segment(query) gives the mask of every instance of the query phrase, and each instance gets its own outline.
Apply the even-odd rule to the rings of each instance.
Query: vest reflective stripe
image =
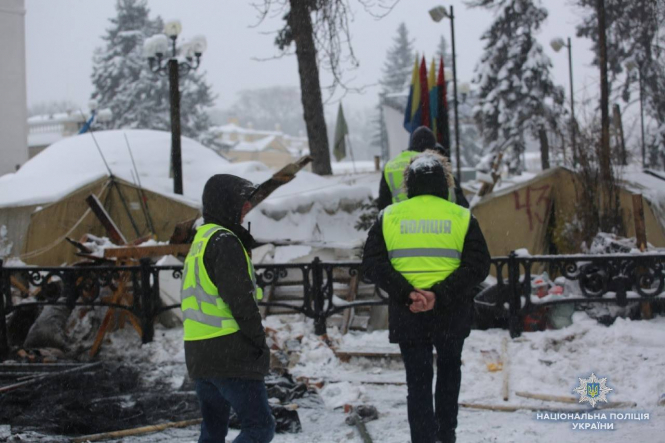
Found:
[[[190,309],[186,309],[188,310],[183,311],[183,317],[184,319],[196,321],[196,322],[205,324],[212,327],[220,328],[224,327],[226,328],[233,327],[234,324],[236,328],[238,327],[237,322],[231,317],[219,317],[213,316],[206,314],[201,311]]]
[[[457,259],[461,258],[461,252],[454,249],[440,248],[409,248],[407,249],[389,250],[389,258],[425,257],[436,257],[457,258]]]
[[[383,211],[383,233],[391,264],[399,272],[415,287],[422,289],[429,289],[436,283],[444,280],[459,266],[464,243],[471,216],[468,210],[444,199],[429,195],[423,195],[390,206]]]
[[[408,197],[403,187],[403,177],[405,168],[408,166],[412,158],[419,154],[418,152],[410,151],[403,151],[402,153],[387,163],[384,170],[384,176],[392,195],[392,202],[395,203],[404,201],[408,199]],[[454,188],[448,188],[448,201],[456,204],[456,196]]]
[[[230,230],[214,224],[208,224],[198,228],[197,232],[185,262],[181,295],[181,306],[183,314],[184,333],[186,341],[207,339],[234,333],[239,330],[238,324],[233,317],[229,307],[219,295],[218,289],[211,280],[206,270],[203,260],[206,247],[208,242],[215,232],[223,230],[233,234]],[[256,278],[251,260],[243,245],[243,249],[248,265],[248,272],[254,286],[253,294],[255,298],[262,298],[262,290],[256,286]]]
[[[411,158],[419,154],[418,152],[406,150],[387,163],[384,170],[384,176],[392,195],[393,203],[395,203],[407,200],[407,195],[403,187],[403,176],[405,168],[409,165]]]

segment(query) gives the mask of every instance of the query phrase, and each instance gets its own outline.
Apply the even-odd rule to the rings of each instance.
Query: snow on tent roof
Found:
[[[19,171],[0,180],[0,207],[23,206],[54,202],[85,185],[109,174],[90,132],[63,139],[53,144],[23,165]],[[157,192],[171,194],[172,181],[169,177],[170,151],[171,137],[169,132],[148,130],[112,130],[95,132],[94,136],[113,174],[130,183],[135,182],[130,154],[125,139],[126,135],[132,150],[143,187]],[[202,187],[199,183],[201,175],[208,173],[206,177],[229,168],[229,163],[210,149],[184,136],[182,142],[183,172],[185,183],[186,196],[199,201]]]
[[[67,138],[55,143],[24,164],[18,172],[0,177],[0,208],[48,204],[59,200],[85,185],[109,175],[91,134],[87,133]],[[132,175],[133,167],[125,139],[125,133],[129,141],[143,188],[177,199],[183,198],[172,193],[173,181],[169,174],[171,136],[169,132],[149,130],[111,130],[95,132],[94,136],[114,175],[130,183],[136,182]],[[217,174],[233,174],[259,184],[271,177],[274,172],[260,162],[230,163],[211,150],[191,139],[182,137],[182,148],[184,201],[200,206],[203,187],[210,176]],[[362,202],[372,194],[368,187],[361,185],[346,185],[333,178],[325,178],[302,170],[294,180],[273,193],[261,206],[266,211],[299,211],[317,201],[329,209],[341,200]]]

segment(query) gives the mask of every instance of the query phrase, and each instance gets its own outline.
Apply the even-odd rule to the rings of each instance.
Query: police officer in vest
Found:
[[[198,228],[185,263],[181,296],[184,325],[185,355],[189,375],[194,380],[203,418],[199,442],[224,442],[227,434],[231,407],[237,414],[243,430],[233,442],[240,443],[250,442],[265,443],[272,441],[275,425],[268,402],[264,378],[269,369],[269,354],[257,302],[262,296],[262,291],[257,286],[250,253],[254,241],[249,232],[240,225],[251,206],[248,200],[255,187],[249,182],[233,175],[215,175],[206,182],[202,198],[204,224]]]
[[[365,275],[389,294],[389,340],[399,344],[405,366],[408,392],[407,405],[412,443],[456,442],[455,430],[457,425],[458,399],[461,380],[461,354],[464,341],[470,331],[473,308],[473,287],[483,281],[489,272],[490,258],[484,237],[476,220],[467,209],[447,201],[448,191],[453,179],[446,167],[447,160],[435,153],[426,152],[411,158],[404,172],[407,200],[389,206],[380,213],[377,221],[370,230],[364,251],[363,267]],[[433,347],[437,353],[437,383],[434,399],[432,395],[433,365]]]
[[[377,202],[378,209],[382,210],[389,205],[395,203],[408,199],[403,187],[403,174],[405,168],[413,157],[426,150],[434,150],[444,154],[445,150],[441,145],[437,143],[433,133],[427,126],[421,126],[412,132],[410,140],[409,149],[404,151],[385,165],[380,184],[379,195]],[[457,180],[455,178],[454,185],[449,187],[449,191],[448,200],[461,206],[468,208],[469,204],[465,197]],[[449,152],[445,157],[449,158]]]

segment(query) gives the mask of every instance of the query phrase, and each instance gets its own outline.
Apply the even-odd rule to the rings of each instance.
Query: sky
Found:
[[[266,61],[258,61],[279,55],[273,44],[274,31],[281,27],[281,15],[275,12],[259,24],[257,10],[250,5],[261,0],[149,0],[150,12],[167,20],[176,18],[182,22],[182,38],[202,34],[207,38],[208,48],[202,59],[201,66],[218,97],[215,107],[225,109],[233,103],[239,90],[279,85],[300,85],[295,56]],[[48,101],[70,100],[86,108],[92,89],[91,78],[93,50],[103,44],[101,39],[115,11],[115,0],[26,0],[27,93],[29,106]],[[483,50],[482,33],[491,25],[492,13],[482,9],[468,9],[461,0],[401,0],[387,16],[379,20],[365,11],[357,0],[349,0],[353,10],[353,20],[350,25],[352,44],[360,66],[347,74],[349,87],[365,87],[362,94],[349,94],[342,100],[346,107],[369,108],[376,104],[378,91],[377,82],[380,77],[386,53],[401,22],[405,22],[418,52],[430,56],[434,53],[442,34],[450,41],[450,24],[448,19],[435,24],[426,12],[432,7],[441,4],[454,6],[458,72],[459,82],[470,82]],[[549,17],[538,37],[554,64],[552,71],[555,81],[569,91],[568,59],[565,50],[556,54],[548,44],[553,37],[572,37],[575,95],[581,99],[585,94],[595,96],[599,90],[597,69],[592,65],[591,41],[575,38],[575,26],[580,20],[580,11],[567,0],[542,0],[549,11]],[[328,84],[330,76],[322,72],[322,84]],[[373,0],[387,4],[393,0]],[[327,105],[330,109],[338,105],[332,102]]]

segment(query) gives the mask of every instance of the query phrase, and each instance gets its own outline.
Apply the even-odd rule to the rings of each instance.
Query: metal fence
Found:
[[[506,316],[511,336],[521,335],[523,318],[541,306],[585,302],[615,303],[621,306],[633,301],[664,301],[665,275],[665,254],[570,255],[550,256],[518,256],[514,252],[506,257],[492,258],[493,275],[497,277],[494,299],[483,302],[486,308]],[[137,266],[12,267],[0,266],[0,357],[4,358],[8,351],[6,315],[16,310],[34,306],[56,305],[77,306],[103,306],[126,310],[133,314],[141,323],[144,344],[153,340],[154,333],[154,320],[163,311],[180,308],[179,304],[163,305],[160,298],[160,273],[170,273],[173,278],[182,279],[182,266],[160,266],[152,264],[149,259],[143,259]],[[316,257],[311,263],[256,265],[258,285],[265,289],[287,280],[300,288],[303,296],[289,302],[271,299],[260,302],[259,306],[284,308],[313,319],[316,334],[325,334],[327,318],[348,309],[387,304],[389,299],[380,291],[375,289],[373,299],[353,301],[341,301],[335,294],[334,284],[352,279],[362,280],[361,262],[323,262]],[[531,276],[546,270],[551,277],[562,276],[579,284],[580,296],[568,296],[553,300],[542,300],[532,297]],[[11,285],[31,288],[36,300],[13,305]],[[132,294],[123,300],[100,296],[104,291],[108,294]]]

